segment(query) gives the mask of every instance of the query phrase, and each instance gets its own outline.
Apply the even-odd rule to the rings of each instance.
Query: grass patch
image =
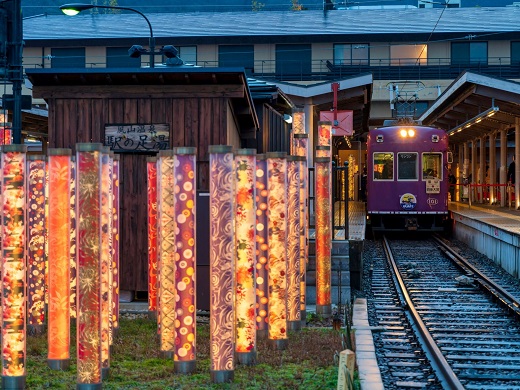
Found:
[[[147,318],[137,319],[129,319],[121,318],[119,334],[114,341],[109,377],[103,381],[103,389],[134,390],[140,389],[161,390],[176,389],[256,389],[260,390],[283,389],[336,389],[337,369],[334,363],[334,352],[341,350],[341,333],[332,329],[314,328],[305,328],[299,332],[289,333],[289,347],[284,351],[279,351],[268,348],[267,340],[258,340],[258,363],[254,366],[237,365],[234,372],[235,379],[233,383],[216,385],[211,383],[209,353],[209,324],[200,324],[197,328],[197,370],[191,375],[175,374],[173,360],[162,358],[158,351],[157,327],[154,321]],[[72,340],[71,367],[68,371],[52,371],[47,366],[47,335],[29,336],[27,344],[27,389],[76,389],[76,348],[75,327],[71,331]]]

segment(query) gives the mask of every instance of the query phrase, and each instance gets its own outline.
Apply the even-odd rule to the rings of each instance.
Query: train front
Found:
[[[369,219],[368,223],[372,230],[389,231],[415,230],[428,231],[441,231],[445,228],[448,215],[447,201],[448,185],[448,163],[451,163],[451,154],[448,150],[448,138],[444,130],[428,127],[407,125],[386,127],[370,130],[367,142],[367,208]]]

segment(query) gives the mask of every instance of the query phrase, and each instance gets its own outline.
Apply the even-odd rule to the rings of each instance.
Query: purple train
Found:
[[[429,231],[442,231],[448,226],[448,164],[452,162],[452,153],[448,151],[448,136],[444,130],[410,124],[378,128],[370,131],[367,141],[367,198],[368,226],[374,231],[402,231],[406,230]]]

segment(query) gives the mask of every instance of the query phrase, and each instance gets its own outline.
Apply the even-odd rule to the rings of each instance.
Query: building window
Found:
[[[309,77],[312,69],[312,50],[310,44],[276,44],[276,72],[277,76],[283,79],[284,77],[289,76],[293,77],[296,76],[300,79],[303,77]]]
[[[130,47],[106,47],[106,68],[141,68],[141,58],[134,58],[130,57],[128,51]]]
[[[51,48],[51,68],[85,68],[86,63],[85,56],[85,47],[79,48]]]
[[[411,152],[409,153],[398,153],[397,167],[398,173],[398,180],[418,180],[418,153]]]
[[[179,52],[178,56],[187,64],[191,64],[195,65],[197,62],[197,47],[195,46],[175,46],[179,51]]]
[[[389,63],[393,66],[414,65],[427,65],[427,45],[394,45],[390,47],[391,63]]]
[[[520,42],[516,41],[518,42],[511,42],[511,63],[514,64],[519,64],[520,62]]]
[[[254,69],[254,45],[219,45],[218,49],[219,67],[244,67],[247,73],[253,73]]]
[[[369,44],[334,44],[334,65],[369,65]]]
[[[374,166],[373,179],[376,180],[393,180],[393,176],[394,154],[392,153],[381,152],[373,153],[373,168]]]
[[[488,59],[487,46],[487,42],[451,42],[451,61],[452,65],[478,65],[487,64]]]

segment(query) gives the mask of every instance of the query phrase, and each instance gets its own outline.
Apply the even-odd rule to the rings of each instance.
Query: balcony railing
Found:
[[[490,57],[485,61],[469,61],[465,63],[453,63],[450,58],[430,58],[419,61],[413,58],[387,59],[373,59],[364,61],[335,63],[332,59],[315,60],[308,62],[297,60],[288,61],[264,60],[257,60],[251,65],[245,65],[246,74],[251,77],[277,81],[322,81],[351,77],[364,73],[372,73],[374,80],[417,80],[440,79],[453,79],[459,76],[465,69],[493,76],[505,78],[520,78],[520,62],[512,62],[510,57]],[[24,67],[51,67],[51,61],[46,57],[37,61],[30,58],[24,58]],[[89,57],[90,62],[85,62],[85,67],[89,68],[106,67],[106,58],[97,58]],[[219,67],[218,61],[196,61],[191,64],[201,67]]]

